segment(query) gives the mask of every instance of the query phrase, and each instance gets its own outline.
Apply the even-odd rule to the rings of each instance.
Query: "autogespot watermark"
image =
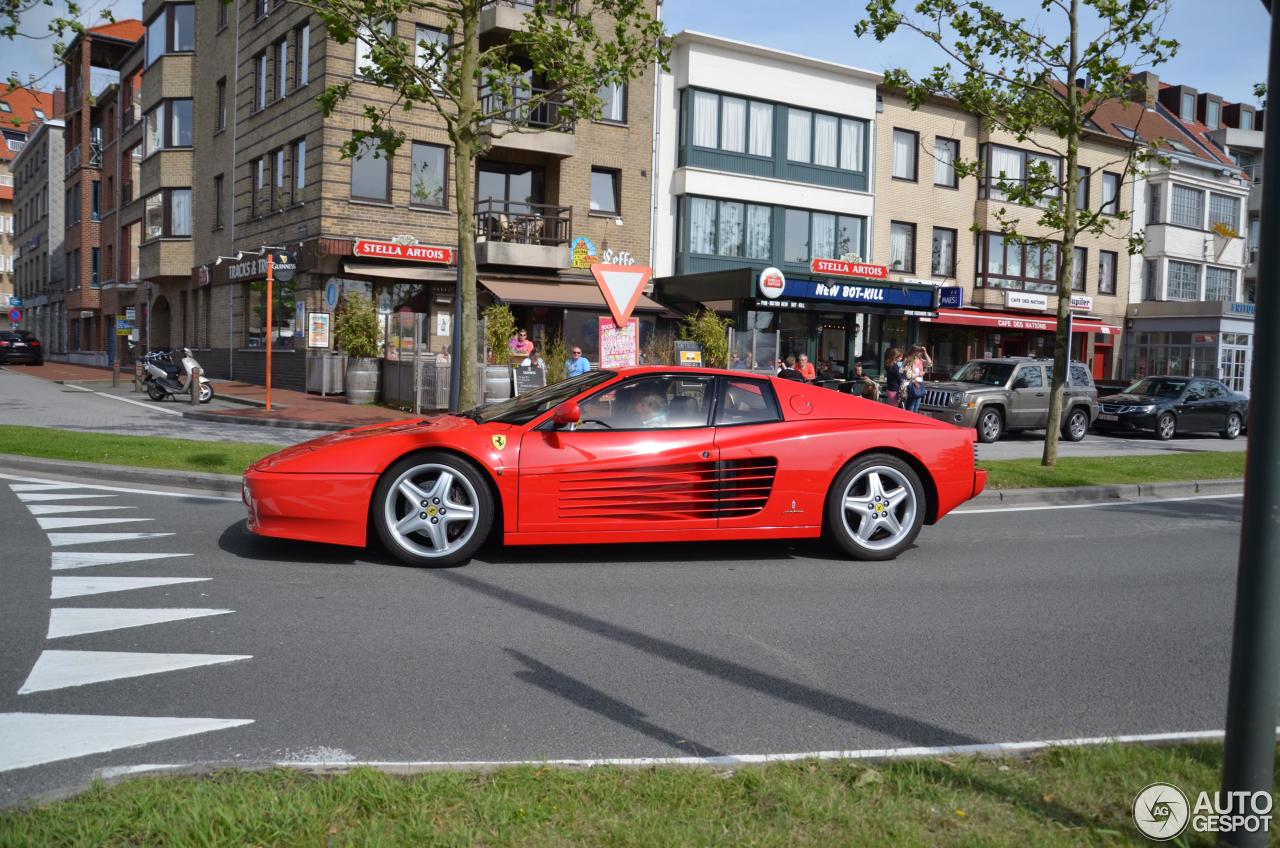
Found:
[[[1200,792],[1194,804],[1190,803],[1185,793],[1171,783],[1152,783],[1140,791],[1134,799],[1132,812],[1135,823],[1142,834],[1155,841],[1167,841],[1179,836],[1189,827],[1197,833],[1269,832],[1274,801],[1270,792]]]

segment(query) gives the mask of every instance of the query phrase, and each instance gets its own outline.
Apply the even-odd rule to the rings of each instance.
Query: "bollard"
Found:
[[[195,367],[191,369],[189,385],[191,396],[191,406],[198,406],[200,401],[200,386],[201,368]]]

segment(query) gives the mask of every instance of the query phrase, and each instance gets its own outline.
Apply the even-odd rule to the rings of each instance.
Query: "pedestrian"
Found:
[[[823,380],[837,380],[839,376],[832,362],[828,361],[819,362],[818,379]]]
[[[796,358],[789,355],[783,363],[777,375],[779,378],[802,382],[806,381],[803,375],[796,367]]]
[[[798,359],[797,369],[802,375],[804,380],[811,383],[816,380],[816,371],[814,366],[809,360],[806,353],[800,353]]]
[[[890,405],[899,406],[901,400],[900,396],[903,380],[902,363],[903,355],[901,350],[895,347],[886,352],[884,360],[884,370],[886,379],[885,388],[885,399]]]
[[[924,376],[932,361],[924,347],[920,345],[915,345],[904,361],[903,370],[903,385],[902,390],[906,396],[905,408],[909,411],[918,413],[925,394]]]
[[[546,365],[545,361],[535,346],[531,345],[531,348],[527,356],[520,363],[521,367],[536,367],[545,369]]]
[[[590,362],[582,354],[581,346],[574,346],[571,351],[571,357],[566,361],[565,368],[566,377],[571,378],[579,376],[590,370]]]
[[[534,350],[534,343],[527,336],[527,331],[523,329],[519,329],[509,342],[509,347],[511,354],[524,357],[529,355]]]

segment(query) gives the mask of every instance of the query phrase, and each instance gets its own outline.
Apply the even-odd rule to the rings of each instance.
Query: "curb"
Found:
[[[337,432],[362,425],[356,424],[339,424],[328,422],[294,421],[286,419],[274,418],[263,418],[247,419],[232,415],[195,411],[184,411],[182,416],[193,420],[249,426],[259,426],[331,432]]]
[[[1110,500],[1125,501],[1152,499],[1165,499],[1203,495],[1231,495],[1243,493],[1244,479],[1218,480],[1166,482],[1053,488],[990,489],[968,502],[968,506],[981,507],[1026,505],[1062,505],[1103,502]]]
[[[38,474],[58,474],[105,481],[192,489],[239,496],[241,490],[241,480],[240,476],[210,473],[134,467],[32,457],[4,453],[0,453],[0,468],[12,471],[22,471]]]

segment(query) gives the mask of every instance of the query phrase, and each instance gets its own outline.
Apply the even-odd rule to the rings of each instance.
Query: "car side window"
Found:
[[[1073,364],[1070,369],[1070,385],[1074,387],[1089,388],[1092,384],[1092,380],[1088,371],[1083,365]]]
[[[774,422],[782,419],[772,387],[766,381],[741,378],[729,378],[723,380],[720,398],[717,408],[715,419],[716,426]]]
[[[1041,370],[1039,366],[1024,366],[1017,374],[1012,385],[1012,389],[1030,389],[1043,387],[1043,379]]]
[[[1206,383],[1207,391],[1207,397],[1211,399],[1220,399],[1225,398],[1229,395],[1224,387],[1218,383]]]
[[[651,375],[623,382],[596,394],[580,404],[581,418],[577,430],[640,430],[706,427],[714,380],[711,376]]]
[[[1195,381],[1190,384],[1185,396],[1185,401],[1189,402],[1194,401],[1205,400],[1207,387],[1205,383],[1201,381]]]

